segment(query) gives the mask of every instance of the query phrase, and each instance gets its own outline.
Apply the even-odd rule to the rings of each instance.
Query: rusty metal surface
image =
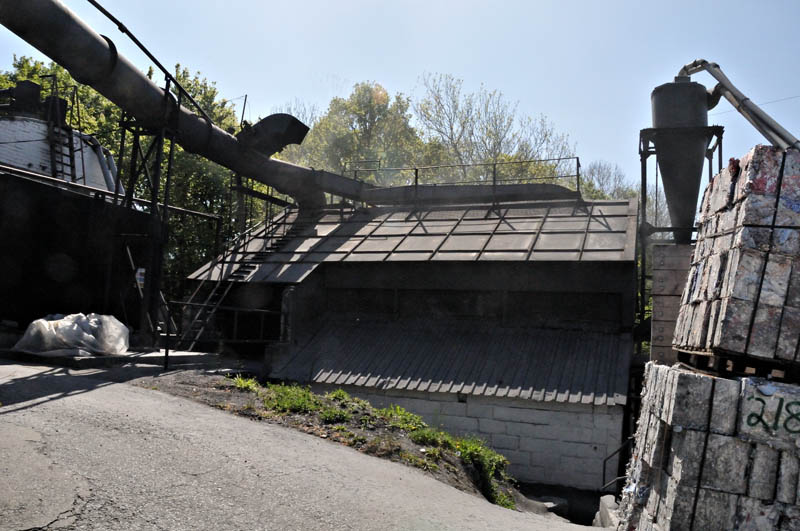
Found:
[[[349,323],[329,322],[311,342],[283,366],[274,368],[270,377],[332,385],[351,385],[387,390],[439,393],[453,393],[548,402],[575,403],[611,406],[626,404],[628,374],[633,344],[630,334],[605,334],[582,331],[526,328],[506,328],[474,321],[425,323],[417,322],[372,323],[358,321]]]

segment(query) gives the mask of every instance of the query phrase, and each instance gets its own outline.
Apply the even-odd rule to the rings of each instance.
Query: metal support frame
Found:
[[[147,327],[154,346],[158,342],[160,324],[164,322],[166,343],[165,370],[168,365],[171,316],[168,307],[164,305],[161,287],[164,254],[169,236],[169,214],[174,208],[170,206],[170,197],[172,170],[174,159],[174,137],[177,126],[176,120],[164,120],[164,125],[156,130],[145,128],[129,115],[123,114],[120,123],[121,132],[120,147],[120,169],[115,180],[114,200],[115,204],[119,198],[121,180],[127,176],[127,185],[122,205],[131,208],[135,204],[143,204],[148,207],[150,216],[150,249],[145,278],[145,286],[141,293],[142,299],[139,327],[143,333]],[[169,113],[171,96],[171,80],[168,76],[164,87],[165,100],[164,107],[165,113]],[[124,167],[122,163],[128,134],[132,137],[127,171],[127,175],[123,176]],[[143,181],[150,196],[146,202],[135,198],[135,190]],[[182,91],[178,91],[177,99],[179,106],[182,99]],[[165,159],[164,147],[165,141],[169,142]]]
[[[647,161],[649,157],[655,155],[657,164],[656,140],[660,131],[670,130],[666,128],[649,128],[640,130],[639,141],[639,152],[641,167],[640,209],[637,251],[639,255],[639,286],[638,311],[640,323],[645,321],[645,310],[648,298],[647,293],[647,249],[650,236],[655,233],[667,233],[687,230],[691,227],[653,227],[647,221],[647,194],[648,188]],[[704,127],[683,128],[695,133],[704,131],[714,142],[707,148],[705,157],[708,161],[709,180],[713,175],[713,155],[716,151],[718,158],[718,172],[722,171],[722,140],[724,129],[721,125]]]

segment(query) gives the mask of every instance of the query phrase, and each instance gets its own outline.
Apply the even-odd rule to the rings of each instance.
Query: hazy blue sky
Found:
[[[378,1],[344,0],[332,1],[102,0],[103,4],[129,27],[167,67],[179,62],[215,81],[223,97],[231,99],[248,93],[252,118],[270,113],[275,107],[296,98],[324,107],[333,95],[346,95],[354,83],[367,80],[382,83],[391,93],[418,94],[420,73],[427,72],[449,73],[464,79],[467,89],[477,88],[481,83],[519,102],[519,111],[533,115],[543,113],[570,136],[584,165],[600,158],[621,165],[630,180],[639,180],[638,130],[650,126],[650,90],[672,79],[682,65],[699,57],[718,62],[736,85],[757,103],[789,98],[763,107],[793,133],[800,136],[800,47],[798,36],[800,1],[593,1]],[[710,122],[725,126],[725,157],[740,156],[762,139],[725,100],[712,113]],[[66,4],[97,31],[110,36],[127,57],[146,69],[146,57],[135,51],[124,36],[85,0],[67,0]],[[15,35],[0,27],[0,69],[9,67],[13,53],[41,56]],[[693,77],[710,87],[713,80],[705,73]]]

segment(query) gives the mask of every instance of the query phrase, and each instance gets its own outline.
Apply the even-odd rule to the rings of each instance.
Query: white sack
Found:
[[[79,313],[65,316],[55,315],[33,321],[28,327],[24,335],[16,344],[14,349],[39,352],[61,349],[79,348],[102,354],[123,354],[127,351],[129,344],[129,331],[122,323],[113,316],[101,315],[93,313],[86,315]]]

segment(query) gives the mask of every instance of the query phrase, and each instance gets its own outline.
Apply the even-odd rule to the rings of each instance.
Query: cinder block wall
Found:
[[[691,261],[693,247],[687,244],[679,245],[653,245],[652,249],[653,259],[652,267],[653,281],[651,293],[652,300],[651,348],[650,360],[667,364],[671,364],[677,361],[678,352],[672,348],[673,337],[681,299]]]
[[[635,448],[628,470],[629,479],[622,497],[620,530],[683,529],[797,529],[800,524],[800,508],[798,504],[798,434],[800,430],[800,386],[780,384],[757,378],[730,380],[648,363],[646,371],[641,413],[637,426]]]
[[[526,400],[445,393],[408,392],[393,390],[385,391],[352,386],[340,386],[352,395],[367,400],[376,407],[387,407],[393,403],[421,416],[425,422],[457,435],[475,435],[483,439],[494,449],[508,458],[512,475],[520,481],[558,485],[598,491],[602,484],[603,459],[621,444],[623,410],[622,406],[599,406],[553,402],[537,402]],[[606,480],[616,477],[619,462],[615,455],[606,465]],[[321,392],[332,390],[331,386],[314,385],[314,391]]]

